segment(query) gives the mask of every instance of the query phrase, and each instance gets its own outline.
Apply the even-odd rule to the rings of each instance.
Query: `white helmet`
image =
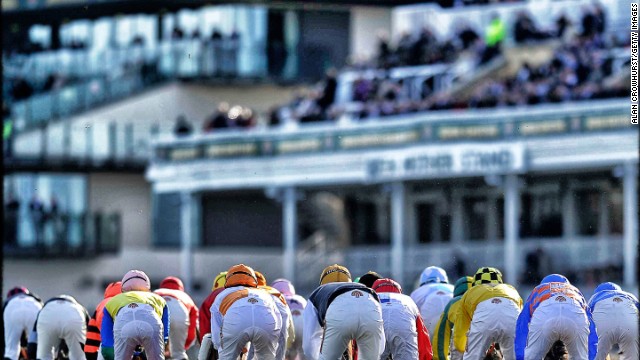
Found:
[[[420,277],[420,286],[429,283],[448,283],[448,278],[445,270],[439,267],[435,266],[431,266],[424,269]]]

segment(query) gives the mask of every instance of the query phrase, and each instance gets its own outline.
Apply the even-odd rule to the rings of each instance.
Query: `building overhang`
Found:
[[[336,126],[301,130],[292,132],[271,132],[197,137],[188,139],[163,139],[155,144],[155,157],[146,173],[156,192],[197,191],[218,191],[238,189],[295,186],[299,187],[372,184],[410,180],[460,178],[479,176],[544,172],[589,171],[638,161],[638,128],[628,125],[627,104],[623,102],[603,102],[592,106],[549,106],[506,112],[500,110],[457,113],[455,121],[447,114],[413,116],[402,120],[389,120],[346,130]]]

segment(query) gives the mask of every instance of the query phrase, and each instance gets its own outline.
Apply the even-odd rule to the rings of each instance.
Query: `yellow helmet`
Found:
[[[221,288],[225,286],[227,271],[223,271],[218,274],[213,282],[212,291],[216,289]]]
[[[491,267],[480,267],[474,276],[474,281],[473,286],[484,284],[503,284],[502,273],[497,268]]]
[[[346,267],[336,264],[327,267],[323,270],[320,279],[320,285],[322,285],[333,282],[351,282],[351,275],[349,271]]]
[[[258,283],[256,275],[252,268],[243,264],[239,264],[230,267],[227,272],[226,277],[225,288],[237,286],[257,287]]]

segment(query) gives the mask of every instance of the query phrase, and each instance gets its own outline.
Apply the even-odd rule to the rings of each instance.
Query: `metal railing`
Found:
[[[471,111],[437,111],[372,119],[363,124],[347,124],[341,127],[334,124],[307,125],[291,131],[283,131],[279,129],[242,132],[234,131],[212,135],[197,135],[188,137],[162,136],[153,143],[153,161],[160,164],[185,162],[193,160],[248,157],[270,157],[287,154],[305,153],[309,154],[341,152],[359,149],[377,149],[422,144],[467,141],[488,141],[527,139],[532,137],[569,135],[578,136],[588,133],[612,131],[636,131],[628,120],[628,102],[619,99],[597,101],[495,109],[478,109]]]
[[[131,71],[118,76],[103,76],[90,79],[52,91],[35,95],[26,100],[15,103],[11,107],[17,131],[24,131],[47,123],[54,119],[72,115],[80,112],[89,110],[101,105],[122,99],[141,90],[151,84],[159,81],[160,77],[146,77],[138,71]]]
[[[18,214],[5,210],[4,215],[4,239],[3,248],[5,256],[13,259],[28,258],[89,258],[108,253],[115,253],[120,251],[122,226],[120,214],[116,213],[105,214],[101,213],[85,213],[73,214],[61,213],[54,215],[22,213]]]
[[[592,4],[573,0],[531,0],[526,2],[512,3],[497,3],[489,6],[483,5],[452,8],[442,8],[435,4],[421,4],[396,7],[392,13],[392,36],[397,39],[403,32],[428,26],[439,36],[444,38],[450,35],[455,24],[464,21],[479,31],[486,29],[494,14],[498,14],[507,27],[507,41],[513,41],[512,28],[518,14],[523,11],[528,12],[537,26],[548,28],[554,25],[553,23],[561,14],[565,14],[578,28],[581,24],[582,6]],[[607,27],[610,34],[617,35],[624,33],[628,34],[629,14],[629,2],[617,0],[599,0],[605,10]]]
[[[64,86],[59,89],[38,93],[24,100],[9,102],[18,132],[47,122],[53,119],[69,116],[95,107],[99,105],[119,100],[160,82],[178,79],[245,79],[266,78],[268,74],[266,44],[258,42],[242,46],[228,42],[215,42],[196,39],[186,39],[162,42],[154,48],[139,46],[109,49],[97,52],[92,50],[62,50],[4,59],[6,69],[3,82],[3,92],[7,97],[10,93],[10,84],[7,79],[25,79],[30,82],[43,84],[51,74],[58,74],[77,79],[74,83]],[[300,75],[296,72],[285,71],[280,74],[270,74],[275,78],[281,80],[294,80]],[[296,54],[289,50],[285,56],[285,62],[294,61]]]
[[[609,236],[607,237],[574,237],[566,239],[560,238],[528,238],[520,239],[518,243],[518,260],[520,270],[519,279],[524,273],[526,255],[541,248],[549,258],[553,271],[560,273],[575,273],[578,278],[583,281],[588,280],[582,278],[589,269],[601,269],[611,267],[622,267],[623,242],[621,236]],[[448,243],[424,244],[416,244],[405,247],[403,263],[405,280],[413,282],[426,266],[439,266],[449,271],[455,268],[455,261],[459,258],[464,264],[467,273],[472,273],[478,268],[484,266],[494,266],[504,270],[504,241],[464,241],[458,244]],[[353,273],[362,274],[372,269],[384,274],[391,274],[391,256],[390,245],[385,246],[355,246],[348,249],[345,254],[345,264]]]

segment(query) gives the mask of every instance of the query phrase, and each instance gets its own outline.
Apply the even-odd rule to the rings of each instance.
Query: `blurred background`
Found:
[[[181,277],[197,304],[209,293],[216,274],[241,261],[264,273],[268,281],[287,276],[304,296],[316,286],[321,269],[334,262],[346,265],[356,277],[371,269],[394,278],[410,291],[423,268],[434,264],[447,270],[451,280],[487,265],[499,267],[524,298],[542,276],[554,272],[565,274],[589,296],[598,283],[611,280],[637,292],[638,200],[638,127],[630,124],[630,61],[629,0],[574,1],[404,0],[228,1],[2,0],[4,221],[3,290],[21,284],[45,298],[68,292],[90,309],[101,299],[105,286],[133,268],[147,271],[155,285],[168,274]]]

